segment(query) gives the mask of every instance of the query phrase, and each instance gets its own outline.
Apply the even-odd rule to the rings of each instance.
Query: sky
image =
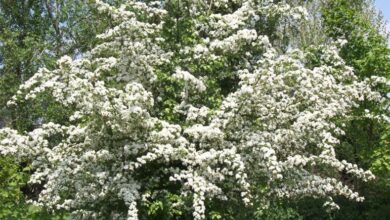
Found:
[[[390,32],[390,0],[375,0],[375,4],[378,10],[382,11],[382,12],[384,16],[387,21],[387,28]]]

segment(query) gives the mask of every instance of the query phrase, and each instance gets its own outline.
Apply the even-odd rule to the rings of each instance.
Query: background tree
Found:
[[[300,32],[297,44],[306,47],[315,44],[325,43],[337,39],[345,39],[349,42],[342,48],[341,55],[348,65],[353,67],[356,75],[362,79],[375,75],[383,76],[389,78],[390,71],[389,66],[389,60],[388,35],[383,18],[375,8],[373,1],[369,0],[354,1],[334,0],[326,1],[306,1],[306,7],[311,18]],[[351,218],[356,219],[387,219],[390,214],[387,210],[389,188],[387,184],[389,175],[387,151],[388,147],[388,122],[362,117],[366,112],[376,113],[381,112],[388,115],[388,103],[381,106],[368,102],[362,102],[354,112],[354,119],[346,121],[342,120],[338,123],[345,125],[347,134],[341,139],[342,143],[336,150],[339,154],[339,158],[355,162],[365,168],[372,168],[378,176],[374,182],[362,183],[352,179],[348,179],[355,187],[361,189],[366,198],[366,202],[359,204],[341,200],[342,209],[331,217],[337,219]],[[321,219],[328,218],[328,213],[321,211],[321,204],[312,200],[306,200],[298,204],[290,204],[289,207],[293,207],[306,219]],[[375,88],[384,95],[388,94],[390,88],[382,87]]]
[[[390,50],[388,44],[388,36],[384,28],[383,18],[374,10],[374,5],[373,1],[354,1],[336,0],[328,2],[323,9],[324,28],[329,37],[334,39],[339,38],[345,38],[348,42],[343,48],[341,55],[346,62],[354,68],[356,75],[363,79],[375,75],[390,78]],[[340,158],[355,162],[365,168],[371,168],[382,151],[389,148],[388,140],[388,137],[384,136],[389,127],[388,123],[367,118],[363,119],[360,117],[365,111],[376,113],[381,111],[388,115],[388,103],[384,106],[379,106],[369,102],[362,102],[359,109],[355,111],[355,119],[346,123],[346,136],[342,140],[341,146],[338,150]],[[390,189],[386,183],[389,179],[389,172],[384,173],[374,168],[378,175],[375,182],[364,184],[350,180],[362,191],[366,198],[366,202],[362,204],[357,204],[345,203],[344,210],[341,210],[337,216],[341,219],[345,218],[362,219],[387,219],[390,215],[388,204],[390,204]],[[380,87],[376,89],[386,96],[390,91],[389,87]],[[386,154],[381,154],[382,158],[387,158]]]
[[[75,58],[82,57],[84,52],[97,43],[95,35],[110,25],[110,21],[97,13],[96,9],[85,1],[61,0],[44,0],[34,1],[30,0],[18,1],[6,1],[0,1],[0,127],[9,126],[23,132],[32,130],[45,121],[63,121],[67,114],[67,110],[62,107],[48,96],[43,94],[40,100],[36,103],[26,102],[14,108],[7,107],[6,103],[16,92],[20,84],[27,80],[41,67],[54,68],[56,59],[66,54]],[[24,186],[28,177],[28,164],[21,165],[13,164],[10,158],[0,157],[0,171],[2,182],[0,189],[1,195],[0,218],[26,219],[48,218],[45,213],[41,213],[32,207],[30,212],[24,210],[30,210],[24,203],[25,199],[34,195],[37,189]]]

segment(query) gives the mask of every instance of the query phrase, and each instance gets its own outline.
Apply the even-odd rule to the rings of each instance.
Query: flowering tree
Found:
[[[350,175],[366,181],[374,178],[370,171],[365,171],[350,163],[338,160],[335,153],[339,136],[344,134],[339,120],[348,120],[348,114],[362,99],[382,103],[384,98],[370,87],[379,83],[387,83],[383,78],[375,77],[360,82],[352,71],[337,54],[343,40],[326,45],[316,45],[304,50],[297,47],[290,38],[302,25],[308,14],[298,1],[289,3],[263,0],[166,1],[129,1],[117,8],[96,0],[98,10],[111,16],[114,27],[98,36],[100,43],[81,58],[73,60],[66,56],[58,60],[58,68],[54,70],[41,69],[21,87],[17,95],[7,104],[17,105],[25,100],[34,100],[43,92],[47,92],[72,113],[67,122],[62,124],[46,122],[39,128],[24,134],[8,128],[0,130],[0,154],[13,155],[19,161],[31,161],[33,172],[29,182],[44,186],[33,203],[54,210],[69,210],[76,219],[137,219],[141,208],[169,193],[179,196],[174,206],[184,210],[190,209],[194,219],[202,219],[206,217],[208,203],[216,200],[239,203],[247,207],[264,206],[270,201],[282,198],[291,199],[306,197],[325,198],[327,208],[338,208],[331,197],[342,195],[352,200],[363,201],[361,196],[341,180],[343,175]]]

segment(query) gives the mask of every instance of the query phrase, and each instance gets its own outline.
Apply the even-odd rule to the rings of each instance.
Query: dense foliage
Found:
[[[37,219],[48,218],[106,219],[320,219],[328,218],[353,219],[386,219],[390,185],[388,105],[390,59],[386,39],[381,33],[382,23],[368,1],[327,0],[323,1],[212,0],[208,1],[125,1],[103,2],[98,0],[90,3],[67,1],[21,1],[20,5],[6,1],[0,4],[2,33],[0,37],[1,81],[2,123],[8,127],[0,130],[0,176],[3,181],[0,190],[0,217]]]

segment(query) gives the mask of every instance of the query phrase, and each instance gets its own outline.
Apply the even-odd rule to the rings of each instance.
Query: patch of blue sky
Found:
[[[379,10],[383,13],[384,17],[387,21],[388,22],[390,22],[390,1],[388,0],[375,0],[375,4],[378,10]]]
[[[386,28],[389,33],[390,31],[390,0],[375,0],[375,4],[377,9],[383,14],[384,18],[385,19],[387,23],[386,24]],[[390,40],[389,38],[388,44],[390,47]]]

